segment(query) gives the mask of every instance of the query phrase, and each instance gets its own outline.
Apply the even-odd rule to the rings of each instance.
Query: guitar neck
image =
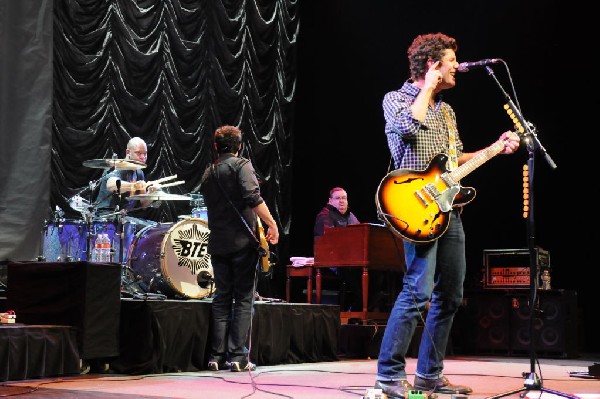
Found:
[[[480,151],[472,158],[467,162],[457,168],[449,173],[449,175],[453,181],[457,182],[486,162],[501,152],[504,147],[504,142],[498,141],[493,144],[485,149]]]

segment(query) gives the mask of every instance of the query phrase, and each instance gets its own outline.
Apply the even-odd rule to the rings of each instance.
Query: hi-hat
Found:
[[[132,200],[146,200],[159,201],[180,200],[184,200],[188,201],[192,198],[186,195],[172,194],[158,191],[154,193],[140,194],[127,197],[127,199]]]
[[[118,159],[113,158],[109,159],[96,159],[88,160],[83,162],[83,166],[94,168],[101,168],[108,169],[112,168],[124,170],[136,170],[145,168],[147,165],[139,161],[128,159]]]

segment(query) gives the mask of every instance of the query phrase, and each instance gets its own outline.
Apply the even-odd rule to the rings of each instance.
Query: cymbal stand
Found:
[[[116,205],[117,223],[117,231],[119,239],[119,252],[118,263],[123,266],[123,256],[124,234],[124,226],[123,222],[126,210],[119,210],[119,204]],[[116,182],[117,189],[116,194],[117,198],[120,198],[121,192],[121,181],[119,178]]]
[[[525,391],[535,390],[549,393],[568,398],[576,399],[579,397],[542,387],[542,382],[538,377],[535,371],[536,360],[534,319],[536,312],[538,282],[539,276],[537,254],[535,243],[535,229],[533,213],[534,208],[533,183],[536,150],[541,151],[549,165],[555,170],[556,165],[541,144],[537,136],[535,127],[523,117],[519,107],[515,104],[503,88],[490,67],[486,66],[487,72],[495,81],[507,101],[506,108],[519,132],[523,134],[528,153],[528,177],[527,186],[529,190],[529,204],[527,214],[527,226],[530,274],[529,325],[528,323],[529,339],[530,371],[521,373],[525,379],[523,387],[492,396],[485,399],[496,399],[512,395],[521,392],[520,397],[525,397]]]
[[[86,242],[86,261],[92,261],[91,256],[92,250],[91,252],[92,242],[92,235],[96,235],[92,230],[93,225],[92,221],[95,210],[91,209],[94,207],[90,207],[91,211],[84,214],[85,223],[87,227]]]
[[[125,218],[127,211],[124,209],[120,211],[118,204],[116,208],[117,216],[117,232],[119,239],[119,245],[118,262],[120,265],[124,265],[124,224]]]
[[[104,180],[108,177],[105,170],[101,178],[95,181],[90,181],[88,189],[90,198],[89,201],[90,206],[88,207],[87,211],[82,214],[84,218],[85,223],[87,227],[86,242],[86,260],[91,262],[92,246],[93,244],[92,237],[98,235],[93,229],[93,222],[95,218],[98,204],[106,198],[103,198],[98,201],[94,203],[93,200],[93,193],[95,188]]]

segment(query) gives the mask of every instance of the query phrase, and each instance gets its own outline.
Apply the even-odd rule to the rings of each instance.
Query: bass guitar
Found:
[[[257,216],[257,231],[259,239],[261,257],[260,261],[261,267],[261,271],[265,273],[269,272],[271,268],[270,255],[270,249],[267,241],[261,219]]]
[[[446,167],[448,156],[444,154],[437,154],[424,170],[398,169],[391,171],[383,178],[378,187],[376,195],[376,203],[379,216],[396,234],[409,241],[419,243],[430,242],[435,240],[445,233],[449,224],[452,208],[466,205],[474,199],[476,193],[474,188],[460,186],[460,180],[503,150],[504,146],[504,141],[497,141],[454,170],[448,171]]]

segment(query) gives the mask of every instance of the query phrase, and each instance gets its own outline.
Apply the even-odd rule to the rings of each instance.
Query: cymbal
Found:
[[[118,159],[113,158],[109,159],[96,159],[88,160],[83,162],[83,166],[94,168],[103,168],[107,169],[112,168],[126,170],[136,170],[145,168],[147,165],[139,161],[127,159]]]
[[[127,197],[130,200],[145,200],[162,201],[179,200],[183,200],[190,201],[192,197],[185,195],[173,194],[159,191],[154,193],[140,194]]]

